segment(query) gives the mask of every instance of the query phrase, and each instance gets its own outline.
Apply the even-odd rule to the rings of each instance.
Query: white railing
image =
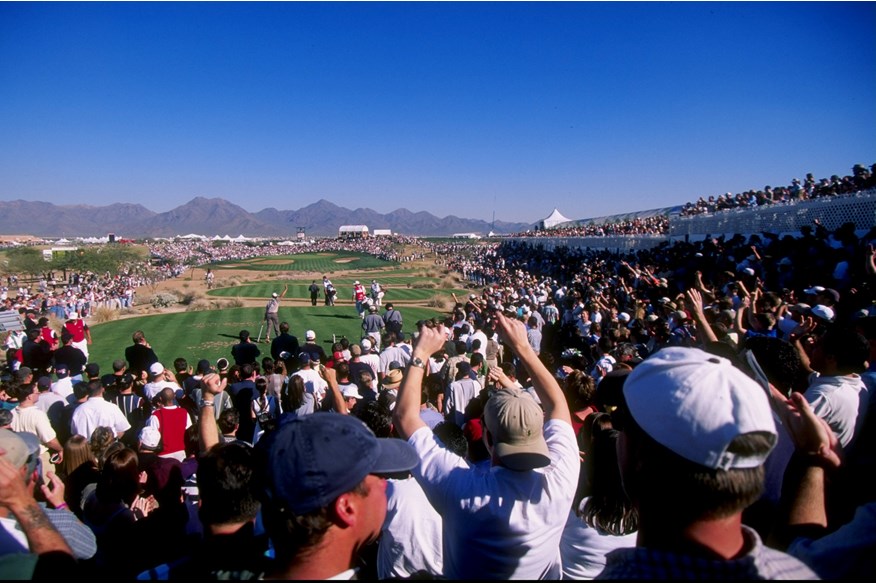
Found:
[[[513,237],[508,239],[517,242],[526,243],[534,247],[541,247],[546,250],[553,250],[559,247],[578,248],[584,248],[613,251],[619,253],[652,248],[668,240],[666,235],[630,235],[628,236],[580,237]]]
[[[708,235],[713,236],[739,234],[745,235],[766,232],[785,234],[799,234],[802,227],[807,226],[812,227],[816,219],[827,229],[831,231],[848,222],[854,223],[858,232],[866,232],[876,224],[876,189],[833,197],[825,197],[797,203],[777,204],[749,209],[732,209],[709,214],[670,218],[669,237],[674,240],[683,238],[700,239]]]

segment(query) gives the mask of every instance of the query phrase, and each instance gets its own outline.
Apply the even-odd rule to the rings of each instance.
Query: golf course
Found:
[[[238,342],[239,331],[246,329],[256,339],[264,322],[265,305],[273,292],[281,293],[286,285],[288,290],[280,305],[279,320],[290,323],[290,332],[303,343],[305,330],[315,330],[318,342],[329,352],[332,341],[345,336],[354,343],[362,337],[361,321],[352,300],[353,281],[360,280],[368,290],[372,279],[376,279],[385,291],[383,303],[392,302],[403,315],[405,333],[413,332],[417,320],[446,315],[453,302],[452,292],[460,296],[469,292],[455,275],[438,271],[426,261],[403,265],[360,254],[341,253],[311,253],[236,260],[201,266],[163,284],[156,290],[139,289],[136,306],[145,314],[127,316],[91,326],[93,343],[90,347],[90,361],[99,363],[108,373],[113,360],[124,357],[124,349],[132,344],[131,335],[136,330],[141,330],[165,366],[171,366],[175,358],[183,357],[191,364],[204,357],[214,363],[221,357],[229,358],[232,345]],[[155,294],[174,294],[181,302],[165,309],[153,309],[149,299]],[[328,275],[338,292],[336,305],[324,305],[322,275]],[[314,280],[320,286],[320,294],[317,306],[311,306],[308,288]],[[209,267],[217,275],[213,290],[207,290],[203,275]],[[262,330],[260,348],[263,356],[270,356],[270,346],[265,343],[266,332]]]

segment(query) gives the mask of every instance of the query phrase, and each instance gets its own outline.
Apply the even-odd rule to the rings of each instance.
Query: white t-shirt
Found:
[[[83,436],[88,440],[96,428],[100,426],[108,427],[118,434],[127,431],[131,426],[126,417],[117,405],[107,401],[102,397],[90,397],[86,402],[78,406],[72,415],[71,428],[72,432]]]
[[[143,395],[146,400],[151,403],[154,399],[163,389],[168,387],[172,389],[177,396],[181,390],[180,386],[176,382],[163,380],[148,383],[143,386]]]
[[[482,389],[478,382],[469,378],[465,378],[452,382],[447,389],[444,404],[445,415],[452,415],[451,421],[458,426],[463,427],[465,420],[465,410],[471,400],[476,398]]]
[[[860,376],[854,374],[842,376],[811,376],[810,384],[804,395],[811,406],[815,414],[824,419],[836,434],[843,447],[848,447],[863,420],[869,402],[868,391]]]
[[[391,479],[387,481],[387,512],[379,544],[377,558],[377,573],[380,580],[392,578],[407,578],[417,571],[424,570],[433,575],[443,575],[443,559],[442,522],[441,517],[430,504],[418,482],[413,477],[403,480]]]
[[[328,383],[320,376],[318,371],[311,369],[301,369],[291,375],[301,377],[304,382],[306,392],[312,394],[317,404],[324,398],[329,388]]]
[[[47,414],[39,409],[35,406],[25,408],[17,407],[11,410],[13,417],[11,428],[14,432],[27,432],[35,434],[38,438],[41,444],[40,448],[41,454],[47,451],[46,443],[56,438],[56,433],[51,424]]]
[[[429,499],[444,521],[444,576],[451,580],[559,579],[561,575],[559,543],[576,488],[580,466],[576,439],[571,424],[549,419],[543,428],[552,463],[545,468],[521,472],[494,465],[487,474],[476,470],[465,460],[443,447],[428,427],[419,428],[407,441],[417,450],[421,462],[413,472]]]
[[[53,383],[51,391],[59,395],[70,403],[71,398],[70,397],[74,392],[71,378],[65,377],[66,378],[59,379]]]
[[[621,536],[616,536],[590,526],[571,509],[562,535],[560,546],[562,560],[563,580],[592,580],[605,568],[605,555],[618,548],[636,547],[637,532]],[[587,501],[586,497],[581,503],[579,508],[583,509]]]

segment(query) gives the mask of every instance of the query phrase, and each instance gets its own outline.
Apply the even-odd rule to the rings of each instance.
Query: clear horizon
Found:
[[[876,163],[876,5],[872,3],[187,3],[15,3],[0,3],[0,199],[100,206],[136,202],[155,212],[166,212],[196,197],[222,198],[253,213],[265,208],[298,209],[322,199],[352,210],[363,206],[384,214],[399,208],[476,219],[533,223],[557,208],[572,220],[677,205],[705,196],[787,184],[811,171],[818,178],[850,174],[852,165]]]

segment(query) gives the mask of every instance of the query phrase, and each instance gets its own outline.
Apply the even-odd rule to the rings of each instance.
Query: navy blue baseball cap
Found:
[[[368,427],[356,417],[334,413],[315,413],[283,423],[268,439],[264,487],[266,496],[278,510],[291,512],[296,515],[303,515],[329,505],[339,496],[352,490],[370,474],[382,474],[406,471],[415,467],[419,461],[416,451],[405,441],[393,438],[378,439]]]

